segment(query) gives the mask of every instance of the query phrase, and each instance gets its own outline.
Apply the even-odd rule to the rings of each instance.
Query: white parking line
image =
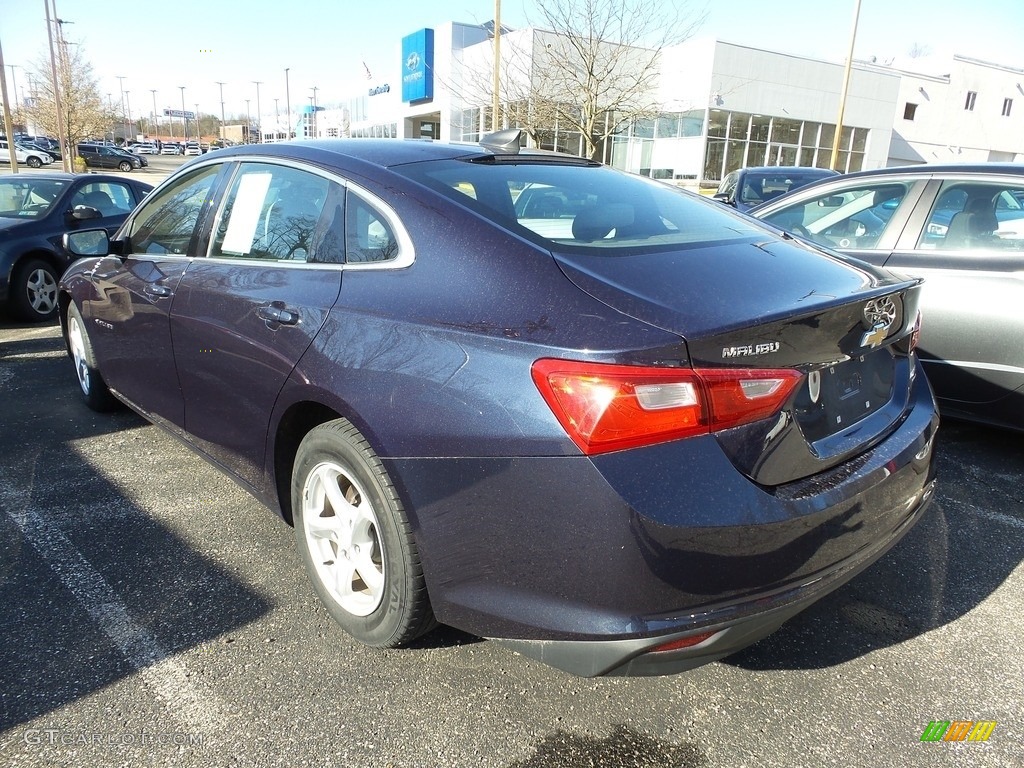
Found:
[[[24,537],[46,562],[131,666],[138,670],[145,682],[167,706],[170,713],[183,727],[208,734],[220,729],[225,723],[222,713],[226,710],[212,693],[199,691],[188,679],[186,667],[166,651],[149,631],[135,622],[112,588],[56,525],[26,504],[25,500],[5,477],[0,476],[0,498],[8,515],[20,529]]]

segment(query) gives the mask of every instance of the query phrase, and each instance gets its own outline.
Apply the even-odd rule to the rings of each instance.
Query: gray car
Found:
[[[927,165],[866,171],[821,181],[754,208],[748,213],[812,242],[925,280],[921,304],[923,319],[919,351],[944,414],[1024,431],[1024,281],[1024,164],[987,163],[974,165]]]

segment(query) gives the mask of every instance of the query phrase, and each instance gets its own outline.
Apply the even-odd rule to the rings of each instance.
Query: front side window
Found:
[[[299,261],[330,260],[317,257],[319,241],[317,229],[333,183],[323,177],[291,167],[261,163],[243,163],[234,178],[217,221],[209,256],[214,257]]]
[[[1024,186],[995,182],[966,182],[951,180],[944,182],[916,247],[923,250],[975,251],[998,249],[1024,250]]]
[[[203,209],[210,201],[210,194],[221,166],[214,165],[202,168],[178,180],[170,186],[158,192],[144,204],[134,219],[129,235],[132,252],[154,254],[186,254],[188,250]]]
[[[843,249],[871,249],[876,247],[894,215],[902,206],[912,183],[887,181],[827,192],[780,209],[763,218],[780,228],[829,247]]]

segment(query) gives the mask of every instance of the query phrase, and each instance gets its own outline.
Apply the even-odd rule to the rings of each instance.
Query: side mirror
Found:
[[[735,201],[731,197],[729,193],[715,193],[711,198],[715,200],[724,204],[731,205],[735,205]]]
[[[85,205],[75,205],[71,213],[71,218],[78,220],[86,220],[102,218],[103,214],[97,209],[93,207]]]
[[[110,242],[106,231],[101,229],[66,233],[62,237],[64,248],[74,255],[80,257],[105,256],[110,253]],[[76,210],[86,206],[76,206]]]

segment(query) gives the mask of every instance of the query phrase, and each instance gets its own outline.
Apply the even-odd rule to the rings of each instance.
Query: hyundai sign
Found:
[[[404,102],[415,102],[432,99],[433,93],[434,30],[430,29],[424,29],[402,38],[402,74],[402,97]]]

